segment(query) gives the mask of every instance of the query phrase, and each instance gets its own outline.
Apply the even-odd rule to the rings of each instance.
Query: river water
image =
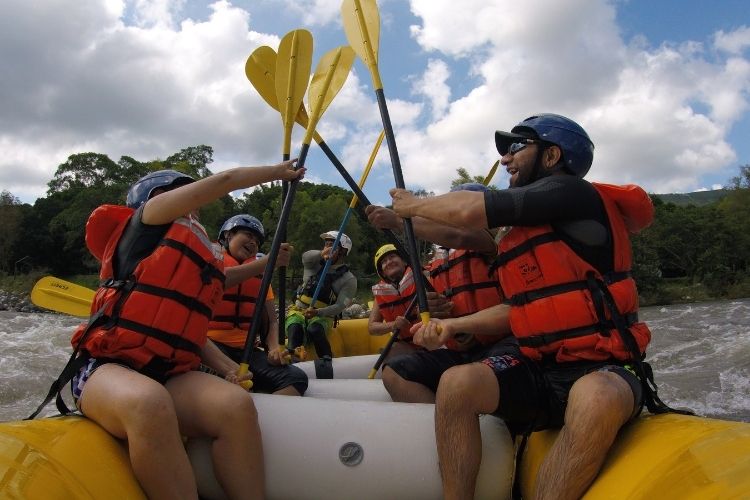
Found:
[[[661,398],[670,406],[690,408],[701,415],[724,419],[750,422],[750,299],[645,308],[640,313],[651,327],[654,336],[646,358],[652,365]],[[54,314],[22,313],[0,311],[0,421],[17,420],[29,415],[47,392],[50,384],[59,373],[70,355],[69,337],[80,319]],[[53,403],[42,414],[48,415],[57,414]]]

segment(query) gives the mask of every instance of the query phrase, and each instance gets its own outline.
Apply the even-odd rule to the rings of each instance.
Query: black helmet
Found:
[[[150,198],[153,191],[158,188],[176,187],[194,182],[193,178],[183,173],[173,170],[160,170],[148,174],[137,181],[131,186],[127,194],[126,203],[128,207],[136,209],[146,202]]]
[[[585,130],[575,122],[563,116],[554,114],[539,114],[525,119],[512,128],[511,133],[499,131],[495,132],[495,141],[498,152],[502,155],[507,154],[510,145],[520,139],[528,138],[537,139],[556,145],[561,148],[564,166],[573,175],[583,178],[590,169],[593,159],[594,145]]]
[[[219,232],[218,242],[223,246],[227,246],[226,235],[227,232],[235,228],[244,228],[255,234],[258,239],[258,246],[262,245],[265,237],[264,228],[261,222],[256,218],[247,214],[239,214],[231,217],[224,222]]]

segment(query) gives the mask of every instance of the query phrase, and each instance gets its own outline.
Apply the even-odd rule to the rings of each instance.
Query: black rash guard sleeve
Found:
[[[560,234],[562,239],[580,256],[604,274],[613,269],[613,252],[611,231],[603,202],[595,188],[587,181],[571,175],[554,175],[546,177],[526,186],[496,191],[485,191],[485,209],[489,227],[516,226],[535,226],[549,224]]]
[[[140,261],[152,253],[171,225],[171,223],[162,225],[146,225],[142,221],[143,204],[135,212],[126,226],[118,243],[113,260],[114,279],[127,279]]]

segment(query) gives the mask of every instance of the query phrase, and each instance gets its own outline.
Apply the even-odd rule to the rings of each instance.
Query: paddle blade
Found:
[[[377,66],[380,25],[380,18],[376,0],[344,0],[341,7],[341,12],[345,33],[349,44],[368,67]]]
[[[350,46],[340,46],[328,52],[322,57],[317,66],[311,82],[308,97],[311,110],[310,125],[314,125],[335,97],[345,82],[353,63],[355,55]]]
[[[37,306],[55,311],[80,317],[88,317],[90,314],[90,308],[96,291],[55,277],[48,276],[40,279],[34,286],[31,293],[31,301]]]
[[[312,62],[313,40],[310,31],[299,29],[287,33],[281,40],[276,61],[276,70],[275,91],[284,126],[292,126],[297,115],[309,82],[310,72]]]
[[[487,186],[489,185],[497,170],[500,162],[499,158],[493,165],[490,170],[489,172],[483,181],[483,185]]]
[[[274,109],[279,110],[275,87],[275,76],[277,56],[276,52],[271,47],[265,46],[261,46],[251,53],[246,62],[245,67],[245,72],[246,76],[252,85],[263,99]]]

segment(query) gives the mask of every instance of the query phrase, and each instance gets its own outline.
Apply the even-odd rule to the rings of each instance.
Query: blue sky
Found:
[[[571,116],[587,129],[597,147],[589,179],[617,183],[636,182],[652,192],[683,192],[722,186],[750,159],[750,20],[745,2],[562,0],[529,0],[521,4],[507,0],[380,0],[381,27],[379,63],[407,185],[443,192],[461,165],[474,174],[485,174],[497,156],[493,142],[494,129],[508,129],[528,115],[548,111]],[[7,0],[0,5],[0,19],[13,20],[0,30],[0,132],[0,186],[28,203],[43,195],[56,167],[72,153],[98,151],[116,160],[123,154],[142,160],[161,158],[189,145],[208,144],[215,148],[214,172],[233,166],[276,162],[281,155],[280,115],[266,106],[243,76],[244,59],[261,44],[277,48],[280,38],[291,29],[308,28],[315,39],[313,68],[324,52],[346,42],[339,15],[340,0],[241,0],[210,2],[183,0],[83,0],[78,2]],[[355,178],[360,173],[381,126],[367,70],[358,60],[345,86],[317,127]],[[384,147],[364,192],[375,202],[385,202],[393,180]],[[309,179],[344,184],[315,147],[308,158]],[[298,150],[303,130],[296,129],[292,150]],[[494,183],[506,186],[507,174],[499,172]]]

